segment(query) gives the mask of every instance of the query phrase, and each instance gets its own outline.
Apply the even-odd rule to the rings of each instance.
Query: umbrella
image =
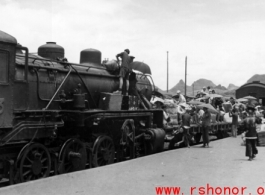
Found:
[[[197,97],[193,96],[184,95],[185,98],[188,99],[195,99]]]
[[[209,93],[201,91],[197,91],[197,94],[207,95]]]
[[[218,112],[211,104],[207,104],[203,103],[203,104],[198,105],[196,106],[200,108],[204,108],[204,107],[209,109],[210,112],[214,113],[218,113]]]
[[[178,104],[183,107],[187,110],[191,110],[191,106],[186,103],[183,102],[183,103]]]
[[[163,99],[164,97],[164,95],[158,91],[152,91],[152,95],[156,96]]]
[[[151,76],[151,71],[150,67],[146,64],[142,62],[136,61],[133,62],[129,65],[131,69],[132,69],[142,72],[144,74],[150,74]]]
[[[247,96],[242,98],[250,100],[256,100],[256,98],[252,96]]]
[[[222,95],[216,94],[208,94],[205,96],[209,97],[218,98],[224,97]]]
[[[247,102],[249,100],[244,98],[238,98],[240,99],[236,99],[236,101],[241,102]]]
[[[199,105],[204,103],[196,100],[192,100],[187,103],[194,105]]]
[[[198,101],[209,99],[209,97],[205,96],[204,96],[200,98],[195,99]]]
[[[237,107],[238,108],[242,107],[242,108],[246,109],[246,105],[242,103],[239,102],[235,104],[232,106],[232,108]]]
[[[164,100],[162,98],[156,97],[152,97],[150,101],[153,105],[155,102],[162,102],[160,103],[164,104]]]

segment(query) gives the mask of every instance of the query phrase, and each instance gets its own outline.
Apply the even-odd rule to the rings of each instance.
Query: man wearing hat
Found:
[[[257,118],[254,115],[255,107],[252,105],[248,105],[247,108],[248,115],[243,121],[243,125],[246,132],[245,136],[246,140],[246,156],[248,156],[250,161],[253,160],[253,159],[257,153],[258,152],[256,146],[257,138],[257,134],[258,136],[256,129]]]
[[[177,94],[176,97],[178,98],[178,102],[181,103],[186,103],[186,99],[185,99],[184,95],[181,94],[180,90],[177,90]]]
[[[119,77],[119,90],[118,90],[112,93],[121,94],[123,85],[123,78],[126,82],[126,95],[128,95],[129,85],[129,80],[130,70],[131,72],[129,65],[133,60],[134,57],[131,58],[129,55],[130,52],[129,49],[125,49],[124,52],[122,52],[116,55],[116,57],[119,64],[120,59],[119,59],[120,57],[122,61],[120,69]]]
[[[201,92],[208,93],[206,91],[206,87],[204,86],[201,91]]]

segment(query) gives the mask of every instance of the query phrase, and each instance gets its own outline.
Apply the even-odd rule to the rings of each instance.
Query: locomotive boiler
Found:
[[[101,166],[153,153],[160,152],[163,148],[165,133],[163,129],[163,110],[152,110],[148,104],[154,87],[147,75],[140,73],[132,73],[130,77],[130,85],[136,89],[129,91],[129,96],[115,95],[111,93],[118,89],[119,80],[118,75],[110,71],[101,62],[101,52],[94,49],[88,49],[81,51],[79,64],[67,62],[62,47],[53,42],[49,42],[39,47],[37,55],[30,54],[27,48],[18,44],[16,39],[10,35],[0,31],[0,168],[0,179],[7,178],[11,184],[33,180],[59,174]]]

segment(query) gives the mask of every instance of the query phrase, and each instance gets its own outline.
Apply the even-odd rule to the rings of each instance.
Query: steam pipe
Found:
[[[47,105],[45,109],[44,107],[44,110],[47,110],[53,100],[61,88],[62,86],[63,85],[70,74],[72,70],[72,69],[71,65],[68,73],[62,82],[53,96]]]

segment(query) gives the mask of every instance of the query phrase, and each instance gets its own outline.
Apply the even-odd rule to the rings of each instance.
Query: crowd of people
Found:
[[[246,155],[251,161],[257,153],[256,142],[258,135],[256,129],[256,124],[261,122],[261,117],[265,113],[258,107],[254,107],[253,105],[249,105],[236,101],[233,97],[224,100],[221,95],[216,95],[215,90],[210,87],[204,87],[198,91],[193,103],[187,101],[185,97],[180,90],[177,91],[175,96],[170,100],[164,100],[160,98],[153,102],[153,109],[163,109],[163,116],[164,118],[163,123],[165,131],[170,131],[177,132],[182,134],[182,140],[176,143],[177,146],[184,142],[187,147],[190,147],[190,141],[194,139],[189,130],[192,123],[200,125],[202,128],[203,147],[209,147],[209,132],[211,127],[211,123],[227,121],[227,115],[232,118],[232,129],[231,133],[232,137],[237,137],[238,128],[241,123],[240,127],[245,132],[246,148]],[[119,89],[112,93],[121,94],[124,83],[123,80],[125,80],[125,95],[128,95],[129,89],[129,76],[131,72],[130,64],[134,61],[134,56],[129,56],[130,52],[129,48],[124,50],[124,51],[116,55],[117,61],[114,63],[120,64],[119,77]],[[215,114],[209,112],[209,108],[213,108]],[[204,106],[197,106],[198,102],[204,104]]]
[[[154,108],[162,108],[164,111],[164,130],[173,130],[173,132],[177,132],[182,134],[182,140],[176,143],[176,147],[183,143],[189,148],[191,140],[193,140],[192,135],[189,131],[191,124],[196,124],[201,126],[203,143],[202,147],[209,147],[209,132],[211,128],[211,123],[227,121],[230,118],[229,122],[232,122],[232,126],[231,137],[237,137],[238,127],[243,131],[241,132],[246,132],[245,136],[246,142],[246,155],[251,161],[257,153],[256,143],[257,138],[256,124],[260,123],[264,112],[260,109],[260,105],[256,107],[248,103],[236,102],[238,101],[234,98],[225,99],[220,96],[208,95],[211,94],[215,94],[215,91],[209,87],[203,87],[203,89],[199,91],[196,96],[192,101],[187,102],[185,96],[178,90],[175,96],[170,100],[165,100],[161,99],[158,101],[154,102]],[[216,111],[209,110],[208,106],[196,106],[195,102],[205,104],[210,104]],[[175,113],[171,111],[175,109]]]

